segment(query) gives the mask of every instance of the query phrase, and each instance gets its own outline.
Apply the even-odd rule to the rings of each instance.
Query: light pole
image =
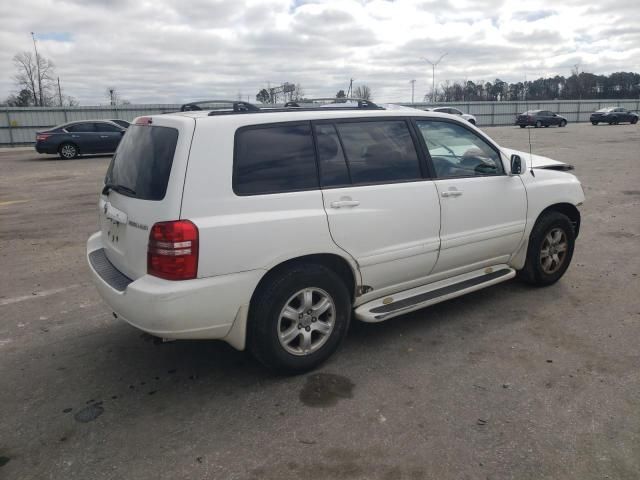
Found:
[[[431,103],[435,102],[436,89],[435,78],[435,71],[436,67],[448,53],[446,52],[443,54],[434,62],[428,59],[423,57],[423,60],[431,64],[432,68],[432,96]]]
[[[411,103],[414,104],[414,92],[415,84],[416,80],[415,79],[411,79],[409,83],[411,83],[411,92],[412,90],[411,99]]]
[[[38,79],[39,100],[40,106],[43,106],[43,100],[41,80],[40,66],[39,57],[36,45],[36,41],[34,32],[31,32],[32,40],[33,40],[34,48],[36,59],[36,63]]]

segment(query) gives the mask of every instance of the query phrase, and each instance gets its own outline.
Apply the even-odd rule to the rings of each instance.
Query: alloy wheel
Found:
[[[319,288],[306,288],[297,292],[288,299],[280,313],[277,326],[277,333],[280,344],[288,353],[298,356],[304,356],[315,352],[323,346],[329,338],[335,326],[336,310],[334,301],[327,292]]]
[[[542,270],[547,274],[553,274],[563,265],[568,249],[568,242],[566,234],[564,230],[560,228],[554,228],[548,232],[542,243],[540,253],[540,262]]]

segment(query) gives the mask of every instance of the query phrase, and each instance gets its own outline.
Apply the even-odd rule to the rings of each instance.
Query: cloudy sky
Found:
[[[318,1],[294,0],[18,0],[0,1],[0,99],[14,91],[12,58],[15,53],[33,48],[30,32],[36,33],[40,53],[54,61],[65,93],[75,97],[84,105],[106,103],[106,88],[115,87],[122,97],[134,103],[172,103],[205,98],[254,97],[259,88],[287,81],[301,84],[307,96],[332,96],[354,78],[354,85],[369,84],[377,101],[405,101],[411,98],[410,79],[416,79],[416,100],[431,89],[431,67],[420,58],[432,59],[448,52],[437,72],[437,81],[465,79],[491,81],[498,77],[508,82],[556,74],[569,75],[573,65],[580,63],[580,70],[596,73],[640,70],[640,0],[395,0],[340,0]]]

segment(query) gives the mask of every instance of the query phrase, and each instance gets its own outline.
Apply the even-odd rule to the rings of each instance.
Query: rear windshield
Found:
[[[132,125],[128,129],[118,147],[109,167],[105,180],[105,184],[113,186],[116,191],[128,196],[145,200],[162,200],[165,196],[178,136],[178,130],[173,128],[157,126]]]

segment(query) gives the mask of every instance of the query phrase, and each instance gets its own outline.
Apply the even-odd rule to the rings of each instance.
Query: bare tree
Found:
[[[305,93],[303,88],[300,83],[296,84],[295,88],[291,95],[292,100],[296,101],[304,99],[304,95]]]
[[[354,96],[361,99],[368,100],[372,100],[372,92],[369,86],[365,85],[362,85],[357,87],[354,91]]]
[[[13,59],[14,65],[17,71],[13,78],[18,87],[21,91],[26,89],[30,92],[34,105],[41,106],[46,106],[52,104],[54,87],[54,79],[55,75],[53,62],[42,56],[38,55],[37,59],[32,53],[24,51],[15,55]]]

